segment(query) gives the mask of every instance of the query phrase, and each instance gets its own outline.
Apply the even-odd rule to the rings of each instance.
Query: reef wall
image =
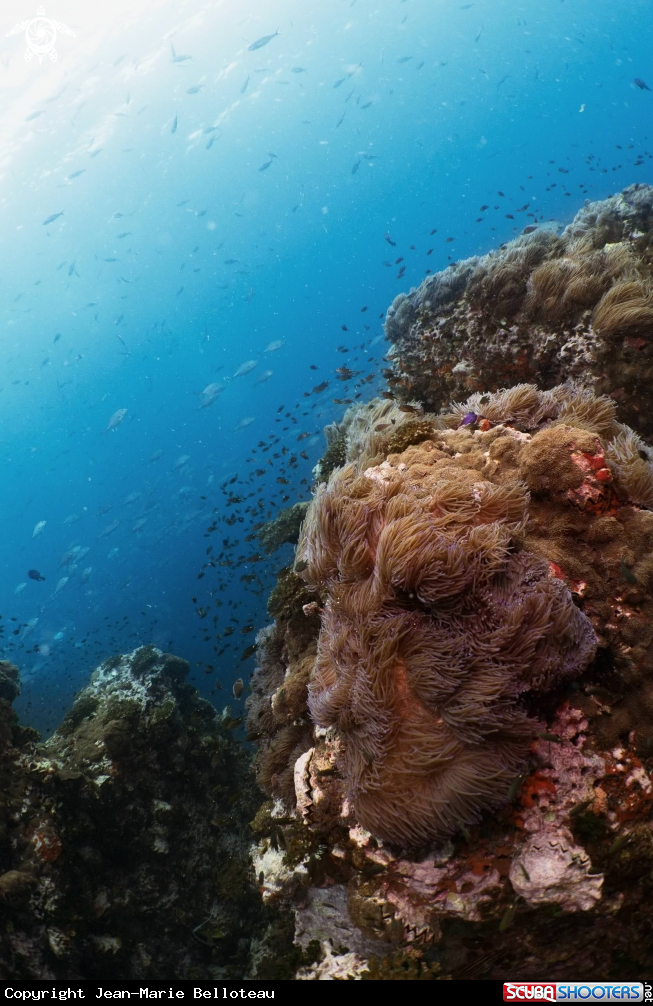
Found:
[[[394,302],[385,324],[391,344],[387,399],[355,406],[327,431],[328,451],[316,470],[316,485],[291,569],[282,571],[269,603],[273,624],[259,634],[258,665],[249,702],[249,729],[257,745],[257,779],[270,798],[255,817],[253,858],[264,902],[295,916],[295,944],[309,957],[295,973],[298,980],[416,980],[521,978],[525,980],[624,979],[653,964],[649,906],[653,890],[653,451],[641,437],[650,431],[653,301],[649,289],[653,188],[634,186],[614,198],[586,206],[561,235],[541,229],[522,236],[495,253],[452,266]]]
[[[434,412],[477,391],[492,391],[531,380],[544,389],[574,378],[619,402],[621,418],[643,436],[653,432],[649,390],[653,377],[653,294],[650,289],[653,270],[653,187],[634,185],[605,200],[586,204],[561,234],[547,226],[525,228],[527,232],[484,256],[462,260],[425,279],[419,287],[396,297],[386,316],[386,335],[390,342],[388,386],[401,402],[417,401]]]

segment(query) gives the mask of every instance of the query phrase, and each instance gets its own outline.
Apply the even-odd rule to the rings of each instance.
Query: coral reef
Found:
[[[258,538],[265,553],[270,555],[283,545],[287,543],[296,545],[298,541],[300,528],[305,516],[309,502],[299,502],[290,507],[281,510],[275,519],[263,524],[257,533]]]
[[[6,687],[0,700],[3,799],[0,809],[0,897],[5,921],[0,936],[0,976],[3,980],[88,979],[111,982],[121,979],[212,979],[244,976],[249,967],[249,943],[265,925],[248,855],[249,821],[259,802],[242,749],[214,709],[183,681],[189,668],[184,660],[149,647],[104,662],[81,693],[61,726],[45,744],[37,744],[34,732],[21,730],[11,712]],[[0,682],[16,681],[9,664],[0,665]]]
[[[424,280],[419,287],[397,297],[387,312],[386,335],[390,342],[388,384],[400,402],[421,401],[425,409],[437,412],[453,401],[480,389],[493,391],[516,382],[535,382],[543,389],[571,379],[582,380],[586,386],[619,402],[622,419],[641,435],[653,433],[653,419],[647,393],[653,379],[653,258],[653,187],[636,184],[601,202],[587,203],[560,235],[546,226],[521,235],[487,255],[463,260]]]
[[[376,401],[349,411],[344,437],[346,456],[313,497],[293,566],[282,574],[270,609],[277,622],[262,634],[249,716],[258,724],[259,766],[285,729],[302,730],[284,745],[290,764],[259,775],[271,798],[255,829],[254,862],[266,862],[263,899],[295,915],[297,948],[314,947],[315,960],[297,966],[300,980],[497,979],[509,972],[520,980],[622,978],[653,961],[648,908],[653,891],[653,730],[653,465],[649,446],[617,417],[616,401],[571,382],[542,390],[526,383],[497,393],[480,389],[436,417],[413,403],[406,413],[392,403]],[[274,711],[282,698],[283,720]]]

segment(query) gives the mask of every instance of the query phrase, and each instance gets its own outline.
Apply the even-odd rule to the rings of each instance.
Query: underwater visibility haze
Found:
[[[648,461],[652,403],[646,360],[653,322],[650,288],[653,76],[653,12],[650,1],[545,0],[541,2],[408,0],[119,0],[104,6],[73,0],[6,0],[0,34],[0,304],[1,656],[20,670],[1,691],[24,727],[37,729],[80,790],[61,818],[84,803],[82,754],[101,722],[107,756],[167,806],[187,799],[189,834],[175,833],[188,885],[175,921],[161,918],[147,947],[135,930],[110,930],[112,872],[84,853],[76,867],[93,890],[84,909],[61,894],[57,910],[92,915],[78,946],[59,917],[3,977],[125,977],[337,979],[497,978],[519,905],[531,912],[533,946],[545,947],[544,910],[587,917],[601,898],[630,897],[619,874],[602,895],[597,878],[621,841],[619,799],[602,780],[598,746],[583,767],[549,740],[565,739],[578,757],[593,709],[559,705],[587,670],[651,644],[634,633],[615,644],[607,604],[629,604],[628,625],[649,623],[645,543],[653,491],[633,487],[632,465]],[[545,546],[544,477],[567,448],[588,479],[581,511],[604,523],[581,558],[568,559],[570,539],[587,533],[556,510],[564,538]],[[122,736],[113,675],[141,675],[130,702],[147,693],[164,709],[156,673],[183,712],[165,737],[150,714],[138,752]],[[440,708],[441,693],[425,678],[439,660],[458,707],[447,706],[438,727],[395,728],[413,715],[374,676],[390,660],[398,688]],[[558,858],[539,888],[536,804],[555,791],[579,811],[556,831]],[[454,655],[463,651],[478,670],[492,639],[507,638],[506,608],[524,646],[467,693]],[[509,837],[477,837],[481,811],[514,801],[530,771],[537,777]],[[638,903],[619,958],[603,976],[653,960],[644,908]],[[497,920],[485,946],[456,935],[439,953],[432,904],[466,924]],[[66,825],[37,825],[30,840],[49,870],[66,868]],[[187,795],[163,749],[190,758],[189,724],[207,738]],[[423,498],[428,486],[433,512],[476,524],[437,551]],[[18,838],[0,864],[29,878],[5,882],[26,932],[31,873],[13,862]],[[604,793],[607,818],[589,814],[570,775],[582,772]],[[172,844],[132,795],[135,824],[161,857]],[[651,873],[649,819],[637,804],[628,832]],[[555,314],[560,288],[536,275],[544,260],[565,259],[565,307]],[[641,736],[627,769],[642,792],[653,740]],[[533,949],[537,980],[581,976]],[[600,735],[613,748],[645,728],[624,712],[620,729]],[[563,423],[577,431],[563,446],[529,447]],[[408,574],[407,541],[440,572]],[[333,773],[339,773],[354,821],[334,811]],[[240,864],[238,878],[210,872],[217,850]],[[628,681],[648,710],[646,657]],[[626,686],[602,677],[596,685],[607,709]],[[490,395],[518,384],[538,385],[524,402]],[[383,911],[369,908],[394,863],[403,888],[385,880]],[[598,595],[613,572],[634,595]],[[429,876],[405,849],[432,845]],[[106,863],[132,840],[116,831],[107,838]],[[213,794],[213,759],[223,758],[224,790]],[[616,378],[615,332],[630,354]],[[263,803],[249,771],[254,741]],[[578,493],[573,467],[555,488]],[[627,304],[629,321],[605,319],[614,306]],[[434,633],[444,649],[415,652]],[[368,667],[371,690],[350,683]],[[387,637],[368,627],[393,616]],[[592,395],[611,403],[599,422]],[[444,783],[440,766],[454,757],[456,770]],[[623,201],[580,212],[625,190]],[[637,530],[622,517],[627,506],[637,509]],[[514,272],[491,272],[502,253]],[[479,785],[477,756],[493,773]],[[499,451],[498,425],[514,438]],[[152,865],[152,891],[167,882]],[[112,775],[98,764],[94,787]]]

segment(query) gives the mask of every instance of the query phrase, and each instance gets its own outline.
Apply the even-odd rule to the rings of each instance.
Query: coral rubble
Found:
[[[418,400],[434,412],[475,390],[492,390],[522,382],[536,382],[543,389],[571,379],[581,379],[600,394],[607,394],[620,403],[622,419],[643,436],[653,431],[649,394],[653,373],[653,259],[653,187],[634,184],[621,193],[599,202],[588,202],[561,234],[544,226],[520,235],[490,254],[461,261],[425,279],[419,287],[397,297],[387,312],[386,334],[391,343],[387,375],[390,387],[402,401]]]

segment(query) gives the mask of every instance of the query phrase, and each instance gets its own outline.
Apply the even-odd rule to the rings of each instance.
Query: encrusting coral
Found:
[[[544,389],[569,379],[581,380],[599,394],[607,394],[620,403],[622,418],[642,435],[653,433],[653,421],[648,390],[653,380],[653,273],[651,253],[653,242],[653,186],[634,185],[603,201],[586,204],[560,235],[546,225],[527,227],[526,232],[484,256],[463,260],[425,279],[418,288],[397,296],[386,314],[386,335],[390,342],[388,385],[401,402],[421,401],[426,410],[440,411],[454,400],[481,389],[490,391],[519,382],[535,382]]]

